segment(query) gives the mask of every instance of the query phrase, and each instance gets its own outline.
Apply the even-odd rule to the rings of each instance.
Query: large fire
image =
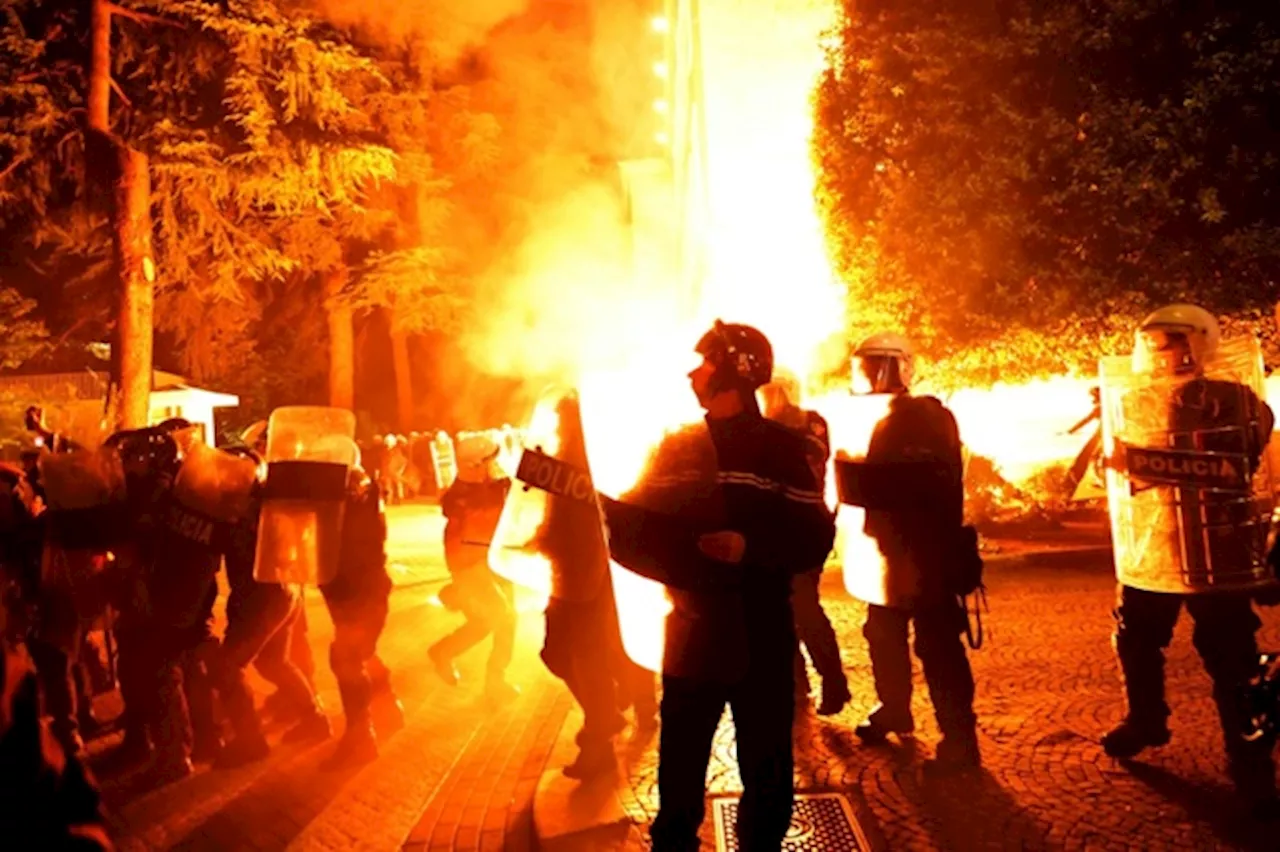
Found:
[[[691,345],[716,317],[757,326],[773,341],[777,362],[802,378],[805,385],[835,365],[823,361],[830,340],[845,326],[844,292],[831,273],[814,199],[814,179],[809,152],[812,129],[811,93],[822,64],[821,38],[837,10],[833,0],[778,0],[765,6],[746,0],[703,0],[700,4],[701,65],[705,119],[707,222],[686,236],[700,240],[707,272],[695,285],[695,299],[662,281],[621,286],[608,322],[597,313],[578,335],[556,319],[558,345],[573,349],[589,459],[598,489],[610,495],[623,494],[637,479],[650,452],[664,432],[701,416],[684,376],[692,365]],[[1090,380],[1061,377],[1020,385],[961,391],[947,396],[970,450],[997,460],[1008,479],[1022,478],[1049,461],[1073,457],[1085,438],[1065,433],[1088,410]],[[669,606],[661,587],[615,566],[613,572],[625,642],[630,656],[648,668],[658,668],[662,649],[662,617]],[[863,445],[884,406],[850,401],[849,393],[837,391],[799,401],[827,417],[836,444],[853,450]],[[873,543],[861,535],[861,517],[846,508],[841,514],[839,550],[850,566],[879,558]],[[690,21],[657,19],[652,28],[656,73],[673,73],[662,60],[665,39]],[[510,564],[533,587],[547,566],[526,558],[522,569]],[[665,139],[661,116],[680,107],[663,102],[655,103],[655,132]],[[580,262],[557,247],[557,270],[579,268]],[[546,434],[545,409],[540,408],[533,431]],[[600,291],[581,294],[599,308]]]

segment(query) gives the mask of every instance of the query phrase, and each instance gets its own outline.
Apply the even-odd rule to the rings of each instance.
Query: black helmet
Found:
[[[699,341],[694,350],[716,368],[714,380],[718,390],[740,389],[752,392],[771,381],[773,369],[773,355],[771,345],[763,333],[754,327],[738,324],[729,324],[717,320],[712,328]]]

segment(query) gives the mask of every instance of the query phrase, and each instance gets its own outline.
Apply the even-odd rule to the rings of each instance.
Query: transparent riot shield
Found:
[[[1126,585],[1154,592],[1185,593],[1252,589],[1275,582],[1267,557],[1275,486],[1272,462],[1265,449],[1270,437],[1270,420],[1263,411],[1264,386],[1261,352],[1256,340],[1244,338],[1224,342],[1201,376],[1180,376],[1137,368],[1128,356],[1103,358],[1100,363],[1104,456],[1108,459],[1107,486],[1117,580]]]
[[[841,564],[845,587],[851,595],[866,602],[881,605],[893,605],[914,586],[910,578],[891,577],[876,541],[865,534],[866,511],[858,506],[842,505],[837,510],[835,549],[836,557]],[[865,457],[873,430],[887,412],[892,394],[851,394],[832,401],[823,413],[828,421],[831,438],[833,468],[827,477],[829,502],[833,502],[836,486],[834,460],[840,458],[861,459]]]
[[[175,499],[186,507],[216,520],[230,523],[240,520],[248,511],[257,474],[256,464],[248,458],[234,455],[209,446],[199,439],[186,443],[183,461],[173,485]]]
[[[119,454],[109,447],[102,447],[94,450],[77,450],[65,453],[43,453],[39,460],[40,475],[50,513],[50,531],[53,541],[62,548],[73,549],[106,550],[128,533],[126,486],[123,465]]]
[[[590,474],[577,395],[573,391],[555,390],[545,393],[536,406],[516,480],[504,506],[490,550],[490,565],[497,574],[548,598],[580,603],[596,599],[607,577],[608,555],[601,516]]]
[[[429,446],[438,491],[442,493],[454,482],[457,472],[455,449],[454,442],[446,432],[440,430],[431,440]]]
[[[656,448],[633,481],[623,489],[618,499],[642,510],[689,521],[696,527],[715,529],[723,527],[724,506],[719,484],[717,456],[714,444],[704,422],[697,422],[664,435],[653,435],[653,444]],[[611,565],[623,643],[629,658],[639,666],[654,671],[661,671],[665,647],[666,621],[673,608],[672,598],[662,584],[629,570],[615,561]],[[614,549],[616,553],[619,536],[615,529]]]
[[[355,417],[349,410],[324,407],[286,407],[275,410],[269,419],[266,456],[267,474],[259,525],[254,576],[261,582],[324,585],[337,575],[343,514],[349,469],[357,462],[358,451],[354,441]]]

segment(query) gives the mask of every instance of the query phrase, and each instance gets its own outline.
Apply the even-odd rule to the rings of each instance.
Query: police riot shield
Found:
[[[128,533],[126,481],[121,456],[112,448],[102,447],[93,450],[83,449],[65,453],[42,453],[38,463],[46,502],[50,511],[49,526],[52,539],[58,546],[69,549],[106,550]]]
[[[173,492],[177,501],[192,510],[220,522],[233,523],[243,518],[248,511],[257,474],[257,467],[251,459],[226,452],[209,446],[197,438],[186,443],[182,464],[174,481]]]
[[[452,484],[456,477],[457,471],[455,449],[454,442],[446,432],[440,431],[431,439],[429,447],[438,491],[442,493]]]
[[[1262,360],[1259,344],[1249,337],[1224,342],[1201,375],[1179,375],[1139,368],[1125,355],[1100,360],[1104,454],[1116,573],[1120,583],[1149,591],[1181,594],[1254,589],[1275,582],[1267,557],[1274,498],[1274,472],[1265,448],[1270,438],[1271,420],[1265,413]]]
[[[866,510],[858,505],[839,505],[836,517],[835,556],[841,564],[845,587],[851,595],[868,603],[887,606],[903,602],[915,590],[915,577],[892,575],[876,541],[865,533]],[[834,466],[846,459],[855,460],[865,458],[872,434],[876,426],[885,415],[893,396],[888,394],[851,394],[833,401],[823,413],[828,421]],[[838,488],[838,470],[828,477],[829,500]]]
[[[266,456],[267,472],[259,525],[255,565],[255,579],[269,583],[299,583],[324,585],[337,575],[343,514],[349,470],[357,461],[358,451],[354,441],[355,417],[349,410],[325,407],[286,407],[275,410],[269,419]]]
[[[497,574],[548,598],[581,603],[596,600],[607,577],[608,556],[602,520],[589,468],[577,395],[574,391],[555,390],[545,393],[536,406],[514,483],[503,509],[490,550],[490,565]]]

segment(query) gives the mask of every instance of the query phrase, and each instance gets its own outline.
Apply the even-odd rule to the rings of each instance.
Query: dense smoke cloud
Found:
[[[532,382],[575,382],[579,366],[625,356],[629,342],[643,333],[641,319],[661,314],[653,281],[641,288],[634,281],[618,161],[632,155],[636,138],[651,140],[655,127],[651,105],[659,83],[649,71],[664,44],[648,27],[649,8],[640,0],[548,4],[537,0],[368,0],[315,0],[329,19],[394,45],[425,51],[440,80],[464,80],[470,109],[492,115],[499,129],[497,163],[455,194],[456,213],[445,236],[471,255],[469,287],[475,298],[475,317],[457,342],[468,364],[456,366],[492,375],[528,377]]]

